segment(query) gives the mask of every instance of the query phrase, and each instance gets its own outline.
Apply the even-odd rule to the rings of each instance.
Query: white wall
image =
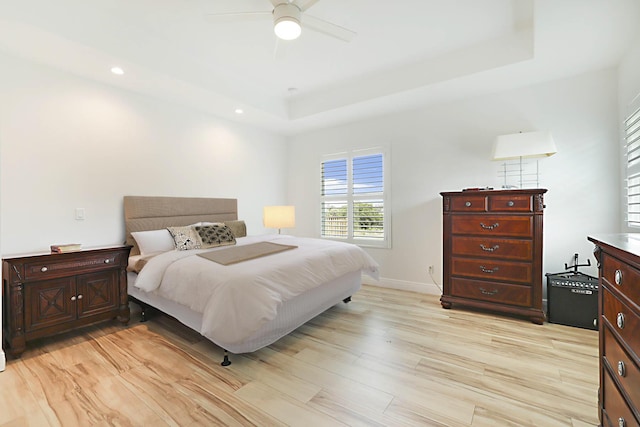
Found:
[[[623,120],[627,117],[629,113],[640,107],[640,66],[640,33],[633,46],[622,59],[618,69],[618,91],[619,113],[618,121],[620,128],[620,158],[623,165],[626,159],[625,155],[624,144]],[[620,179],[621,179],[620,189],[622,209],[626,209],[625,189],[626,167],[621,167]],[[639,232],[638,228],[632,229],[628,228],[625,221],[624,214],[621,217],[621,228],[626,232]]]
[[[391,286],[436,291],[428,274],[428,265],[434,265],[436,282],[441,284],[442,246],[441,191],[455,191],[466,187],[489,186],[499,188],[498,165],[490,160],[493,141],[496,136],[520,131],[551,130],[559,153],[540,162],[542,188],[547,188],[544,228],[544,273],[563,272],[565,263],[571,263],[574,252],[579,253],[581,263],[588,257],[594,262],[591,245],[586,238],[588,234],[619,231],[617,92],[616,70],[609,69],[572,78],[395,115],[386,116],[334,128],[317,131],[292,138],[289,148],[289,202],[297,206],[296,235],[319,236],[319,168],[321,155],[349,148],[388,145],[391,149],[392,249],[367,249],[380,264],[383,283]],[[596,275],[595,267],[583,271]]]
[[[0,251],[2,255],[48,250],[50,244],[80,242],[84,247],[123,243],[124,239],[122,200],[124,195],[188,196],[199,197],[234,197],[239,199],[239,218],[246,220],[249,234],[262,234],[262,206],[272,204],[284,204],[286,200],[285,172],[287,159],[285,138],[267,132],[214,117],[170,103],[124,91],[0,54]],[[75,221],[75,208],[85,208],[85,221]],[[0,349],[0,371],[4,368],[4,355]]]

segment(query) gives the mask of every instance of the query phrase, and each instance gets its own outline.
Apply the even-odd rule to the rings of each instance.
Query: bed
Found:
[[[230,364],[227,352],[238,354],[252,352],[271,344],[329,308],[341,302],[349,302],[351,297],[360,287],[363,272],[377,279],[379,266],[360,247],[344,243],[274,234],[270,235],[246,235],[243,220],[238,220],[237,199],[124,196],[126,243],[132,245],[128,276],[128,292],[131,299],[142,307],[143,321],[148,306],[168,314],[225,350],[224,365]],[[201,231],[221,223],[230,226],[235,238],[233,244],[186,250],[164,247],[157,252],[158,244],[149,245],[140,236],[157,235],[162,230],[187,227]],[[246,253],[249,249],[264,246],[280,247],[279,252],[237,259],[236,253]],[[227,258],[229,264],[225,265],[218,258]]]

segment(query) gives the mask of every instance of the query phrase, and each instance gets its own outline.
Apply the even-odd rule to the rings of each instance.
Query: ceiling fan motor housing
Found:
[[[273,9],[274,29],[278,37],[285,39],[294,39],[299,36],[301,29],[301,16],[302,14],[300,9],[297,5],[290,3],[283,3],[278,5]],[[289,30],[293,32],[291,36],[285,37],[279,32],[278,27],[279,25],[295,27],[293,29],[289,28]]]

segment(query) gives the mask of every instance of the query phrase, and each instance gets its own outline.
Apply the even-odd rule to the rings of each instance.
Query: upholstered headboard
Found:
[[[171,226],[184,226],[203,221],[210,222],[220,222],[238,219],[237,210],[237,199],[215,198],[161,197],[137,196],[124,196],[124,211],[126,238],[125,244],[134,245],[130,255],[139,255],[139,250],[130,232],[162,229]]]

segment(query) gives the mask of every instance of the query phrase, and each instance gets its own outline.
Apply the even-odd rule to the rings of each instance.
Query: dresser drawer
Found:
[[[533,218],[531,215],[521,216],[481,215],[454,215],[451,219],[451,229],[453,234],[487,235],[499,237],[502,236],[529,237],[533,237]]]
[[[487,196],[472,195],[466,196],[460,197],[452,198],[451,203],[451,211],[458,212],[483,212],[487,210]]]
[[[608,282],[612,288],[615,288],[625,295],[631,300],[640,306],[640,271],[610,256],[604,255],[602,262],[602,278]]]
[[[523,263],[493,260],[491,259],[472,259],[452,257],[451,266],[451,274],[454,276],[477,277],[485,280],[502,280],[527,284],[531,283],[532,279],[532,263]]]
[[[488,207],[489,211],[519,212],[532,212],[533,210],[532,196],[528,195],[492,195],[488,197]]]
[[[26,280],[40,280],[85,272],[95,271],[103,269],[107,265],[119,266],[122,262],[122,252],[105,252],[88,255],[82,252],[77,252],[72,254],[55,254],[46,257],[41,261],[36,261],[24,264]]]
[[[461,255],[483,257],[490,257],[510,259],[525,261],[531,261],[533,258],[533,240],[505,239],[489,237],[478,237],[452,236],[452,255]]]
[[[619,426],[630,427],[639,425],[639,421],[634,417],[633,413],[627,404],[624,398],[618,390],[614,382],[609,375],[609,371],[605,369],[603,377],[602,392],[603,405],[605,409],[604,414],[607,419],[602,420],[604,426],[618,427]]]
[[[632,401],[640,402],[640,370],[636,364],[621,346],[611,332],[608,327],[604,327],[603,331],[604,341],[604,357],[611,368],[613,374]]]
[[[479,282],[474,280],[459,278],[451,278],[451,294],[454,296],[507,304],[527,307],[531,305],[532,297],[532,289],[528,286],[516,285],[493,282]]]
[[[602,292],[604,316],[611,325],[614,330],[619,334],[626,343],[629,348],[636,349],[640,348],[640,334],[637,332],[640,331],[640,318],[635,313],[612,294],[605,286],[599,291]],[[637,353],[634,357],[638,358],[640,357]]]

